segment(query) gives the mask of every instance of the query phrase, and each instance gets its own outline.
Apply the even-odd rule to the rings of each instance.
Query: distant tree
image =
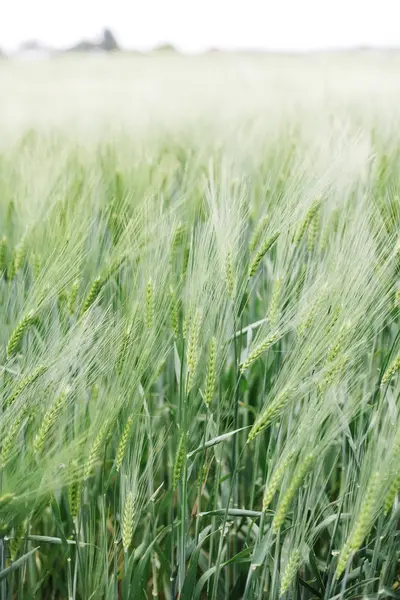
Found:
[[[162,44],[154,48],[154,52],[164,53],[177,53],[178,51],[173,45],[169,43],[164,43],[166,44]]]
[[[101,42],[95,42],[87,40],[83,40],[72,47],[67,51],[74,52],[86,52],[99,51],[110,52],[115,51],[120,49],[115,37],[111,31],[111,30],[106,28],[103,32]]]
[[[83,40],[82,41],[71,47],[66,51],[73,52],[88,52],[95,51],[99,49],[97,44],[92,43],[94,42]]]
[[[115,37],[111,30],[106,28],[103,32],[103,39],[101,43],[99,45],[100,48],[108,52],[113,51],[119,50],[120,49]]]
[[[35,51],[39,51],[43,49],[43,46],[37,40],[33,39],[21,43],[19,47],[19,51],[24,52]]]

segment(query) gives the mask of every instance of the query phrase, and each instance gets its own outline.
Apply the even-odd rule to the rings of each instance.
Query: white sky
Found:
[[[0,0],[0,47],[10,50],[14,49],[23,41],[34,39],[53,46],[63,47],[85,38],[95,38],[105,26],[110,27],[123,47],[147,49],[161,43],[170,42],[185,51],[195,51],[210,47],[230,48],[261,48],[281,50],[302,50],[363,45],[386,46],[400,46],[400,0],[38,0]]]

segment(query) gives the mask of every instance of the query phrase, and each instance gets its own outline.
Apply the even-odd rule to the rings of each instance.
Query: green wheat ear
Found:
[[[131,414],[128,418],[125,425],[120,441],[117,452],[116,459],[116,471],[119,472],[121,466],[125,456],[126,450],[127,445],[132,426],[133,420],[133,415]]]
[[[179,303],[174,288],[170,285],[170,293],[171,309],[170,318],[171,328],[175,338],[177,338],[179,334]]]
[[[25,244],[23,240],[15,249],[14,256],[14,267],[13,272],[14,270],[14,277],[21,269],[24,261],[25,255]]]
[[[193,319],[191,322],[189,337],[188,349],[187,366],[188,373],[187,384],[187,391],[189,392],[193,385],[194,379],[199,357],[199,342],[202,319],[201,311],[196,311]]]
[[[117,372],[120,376],[122,372],[126,361],[132,341],[132,327],[129,323],[122,335],[121,344],[117,359],[116,366]]]
[[[27,416],[27,409],[25,406],[18,414],[15,418],[10,427],[8,431],[6,436],[2,439],[2,448],[0,456],[0,469],[4,468],[8,461],[10,457],[12,450],[15,445],[16,438],[20,432],[22,423],[25,418],[29,419],[29,416]]]
[[[26,388],[42,375],[45,373],[48,367],[44,365],[40,365],[29,374],[21,379],[17,384],[12,391],[11,395],[7,398],[7,405],[11,406],[19,395],[21,395]]]
[[[294,455],[294,452],[290,452],[285,458],[274,472],[270,481],[266,487],[264,494],[263,501],[263,511],[267,510],[287,470]]]
[[[284,522],[288,510],[292,502],[299,487],[302,483],[310,468],[314,460],[314,455],[310,453],[302,461],[295,470],[292,481],[278,506],[272,525],[274,533],[276,534]]]
[[[255,228],[249,243],[249,250],[250,252],[254,252],[260,241],[261,240],[262,234],[267,224],[269,219],[269,215],[267,214],[263,216],[263,217],[259,222]]]
[[[56,421],[64,407],[68,396],[70,392],[70,388],[66,388],[58,397],[51,408],[46,413],[33,442],[33,449],[35,454],[39,454],[43,449],[47,438]]]
[[[253,362],[254,362],[273,345],[279,338],[279,334],[275,333],[269,336],[264,340],[250,353],[245,361],[241,364],[240,369],[242,373],[250,367]]]
[[[210,406],[213,396],[215,387],[216,377],[216,338],[212,336],[209,346],[209,354],[205,387],[205,402],[208,408]]]
[[[321,200],[315,200],[312,204],[300,226],[298,234],[295,240],[297,244],[299,244],[311,222],[315,216],[318,211],[321,204]]]
[[[335,576],[340,577],[345,569],[351,554],[357,551],[368,534],[370,530],[375,512],[377,508],[377,502],[380,491],[380,472],[375,472],[371,477],[362,502],[359,513],[356,519],[350,534],[340,553]]]
[[[388,383],[392,378],[400,369],[400,353],[395,359],[389,366],[384,373],[382,377],[381,384],[382,386]]]
[[[146,289],[145,317],[146,327],[150,329],[153,325],[154,313],[154,291],[152,278],[150,277],[147,284]]]
[[[79,513],[81,501],[81,482],[79,476],[78,462],[74,459],[71,464],[69,472],[68,491],[68,498],[69,508],[72,520],[74,521]]]
[[[281,583],[280,592],[280,596],[283,596],[289,589],[293,581],[300,566],[301,558],[300,551],[297,549],[291,552],[290,557],[282,576]]]
[[[181,478],[183,470],[185,460],[186,456],[186,450],[185,435],[182,433],[180,437],[178,446],[176,454],[175,463],[173,473],[173,489],[175,490]]]
[[[40,273],[42,268],[41,257],[39,253],[35,252],[34,254],[33,252],[32,263],[32,270],[35,281],[38,277]]]
[[[316,212],[312,218],[309,226],[308,235],[308,252],[311,253],[313,252],[316,245],[316,241],[318,236],[320,225],[320,212],[317,207]]]
[[[14,527],[13,536],[12,540],[10,542],[10,553],[11,561],[14,562],[17,556],[22,544],[23,539],[28,528],[28,521],[29,520],[25,519],[20,521],[16,527]]]
[[[97,463],[99,459],[99,455],[101,450],[102,445],[105,444],[106,439],[108,434],[110,425],[107,420],[102,426],[99,431],[91,446],[84,470],[84,474],[83,477],[85,481],[88,479]]]
[[[274,283],[272,291],[271,301],[270,303],[268,317],[269,323],[271,328],[274,328],[276,326],[279,316],[279,306],[281,298],[282,283],[282,279],[277,279]]]
[[[271,236],[264,241],[259,250],[251,262],[249,267],[248,276],[249,279],[254,276],[256,272],[261,261],[265,255],[272,247],[274,245],[280,234],[280,232],[277,232]]]
[[[81,316],[89,309],[98,297],[100,292],[103,285],[103,280],[99,275],[93,282],[90,288],[82,307],[81,312]]]
[[[134,511],[135,509],[135,498],[134,494],[131,490],[126,496],[123,514],[121,533],[122,533],[122,542],[124,553],[128,552],[132,542],[133,536]]]
[[[29,326],[33,321],[35,317],[34,311],[29,311],[22,319],[18,324],[12,333],[9,340],[7,347],[7,356],[9,357],[13,355],[18,349],[23,336],[27,330]]]
[[[225,275],[228,294],[231,299],[235,298],[234,297],[235,280],[234,273],[234,269],[232,261],[232,256],[229,250],[226,257],[225,266]]]
[[[7,237],[3,236],[0,241],[0,278],[5,271],[6,271],[7,263]]]

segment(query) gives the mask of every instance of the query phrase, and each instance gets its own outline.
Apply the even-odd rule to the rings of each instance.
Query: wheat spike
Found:
[[[241,364],[240,369],[242,373],[249,368],[252,363],[256,360],[274,344],[279,338],[278,334],[274,333],[269,336],[262,342],[250,353],[245,361]]]
[[[267,427],[275,418],[279,414],[286,404],[289,399],[293,395],[297,388],[293,387],[282,392],[276,398],[266,409],[258,419],[257,419],[249,433],[247,443],[249,443]]]
[[[68,492],[68,500],[70,512],[73,521],[78,515],[80,509],[81,497],[81,482],[79,478],[79,469],[77,461],[73,460],[69,471]]]
[[[126,449],[133,421],[133,415],[131,414],[128,418],[125,425],[119,444],[116,457],[116,471],[119,472],[121,466],[126,453]]]
[[[266,487],[264,494],[263,501],[263,511],[266,511],[272,500],[275,494],[278,487],[279,486],[292,459],[294,454],[293,451],[287,455],[274,472],[270,481]]]
[[[335,360],[342,348],[345,339],[348,333],[351,328],[351,322],[347,321],[340,329],[337,337],[334,342],[330,347],[327,359],[328,362],[331,362]],[[333,327],[333,323],[331,326]]]
[[[37,280],[41,271],[42,266],[41,257],[39,253],[34,251],[32,259],[32,268],[34,279]]]
[[[397,494],[400,489],[400,472],[393,480],[386,495],[384,503],[384,509],[385,515],[389,513],[392,507]]]
[[[325,372],[324,376],[322,380],[318,385],[318,389],[320,393],[324,393],[331,385],[342,372],[348,363],[348,355],[343,355],[334,362],[331,365]]]
[[[94,467],[98,460],[101,447],[104,442],[108,432],[109,427],[109,423],[106,421],[102,426],[99,431],[91,447],[87,460],[84,471],[84,480],[88,479]]]
[[[12,540],[10,540],[10,546],[9,544],[11,561],[14,562],[16,558],[26,531],[28,527],[28,520],[26,519],[20,521],[16,527],[14,527],[13,536]]]
[[[4,235],[0,241],[0,276],[5,272],[7,263],[7,239]]]
[[[81,312],[81,316],[90,308],[97,298],[101,290],[103,283],[102,279],[99,275],[93,282],[90,288],[82,307]]]
[[[185,231],[185,227],[182,223],[178,223],[175,229],[172,240],[171,244],[170,255],[170,264],[172,265],[174,257],[179,246],[181,245]]]
[[[122,527],[122,542],[124,553],[128,552],[132,542],[133,534],[134,512],[135,506],[135,499],[134,494],[131,490],[126,496],[123,514]]]
[[[179,305],[177,297],[175,291],[171,285],[170,287],[171,311],[171,318],[170,316],[171,328],[176,339],[179,334]]]
[[[297,548],[296,550],[292,551],[284,572],[281,579],[280,596],[283,596],[289,589],[292,583],[299,568],[301,560],[301,556],[300,552]]]
[[[369,530],[376,507],[377,499],[377,495],[379,491],[379,482],[380,476],[378,472],[377,472],[372,475],[361,507],[361,509],[352,534],[349,541],[350,545],[353,550],[357,550],[361,545]]]
[[[129,349],[131,345],[132,331],[132,325],[129,324],[126,328],[122,336],[121,344],[117,359],[116,368],[118,374],[121,375],[124,365],[125,365],[126,359],[129,353]]]
[[[18,396],[31,384],[38,378],[43,374],[44,374],[47,369],[46,365],[40,365],[33,371],[28,375],[22,379],[20,381],[16,386],[7,401],[8,406],[12,405]]]
[[[345,569],[351,554],[358,550],[368,533],[372,523],[373,517],[377,507],[377,500],[379,492],[380,475],[376,471],[371,477],[361,506],[359,514],[355,522],[349,537],[341,551],[339,557],[335,576],[340,577]]]
[[[175,461],[173,473],[173,489],[176,489],[181,477],[183,469],[186,454],[185,443],[185,437],[183,433],[182,433],[179,440]]]
[[[9,357],[17,351],[22,338],[27,329],[34,319],[34,311],[29,311],[22,319],[18,324],[10,336],[9,341],[7,347],[7,356]]]
[[[152,327],[154,315],[154,295],[152,278],[150,277],[147,284],[146,289],[146,299],[145,308],[146,308],[145,312],[146,316],[145,320],[146,324],[146,327],[150,329]]]
[[[279,505],[273,521],[273,530],[276,534],[284,522],[287,511],[293,500],[297,491],[308,471],[314,459],[314,455],[310,453],[304,459],[295,470],[292,481],[288,489],[284,495]]]
[[[250,264],[248,274],[249,279],[254,276],[262,259],[268,251],[274,244],[278,238],[281,232],[277,232],[265,240],[265,241],[262,245]]]
[[[225,267],[225,276],[227,289],[229,297],[232,299],[234,298],[235,279],[234,274],[234,270],[231,251],[228,251],[226,256]]]
[[[2,442],[2,447],[0,457],[0,469],[4,468],[8,460],[16,438],[20,430],[22,421],[26,417],[27,411],[25,406],[19,413],[14,420],[7,434],[4,438]]]
[[[277,279],[274,284],[269,308],[268,319],[270,327],[273,328],[276,326],[278,320],[279,314],[279,305],[281,297],[282,283],[282,279]]]
[[[381,383],[382,386],[388,383],[392,378],[400,369],[400,353],[395,359],[389,366],[384,373],[382,378]]]
[[[33,448],[35,455],[41,452],[44,446],[47,437],[51,429],[54,425],[65,404],[67,398],[70,391],[69,387],[62,392],[56,400],[53,405],[46,413],[44,417],[41,425],[34,439],[33,444]]]
[[[190,330],[188,347],[187,368],[188,372],[187,391],[189,392],[193,385],[193,383],[198,361],[199,340],[201,323],[202,319],[200,312],[196,311],[195,315],[191,323]]]
[[[215,387],[216,375],[216,338],[213,336],[210,342],[209,347],[209,355],[205,387],[205,402],[208,408],[210,406],[213,396]]]
[[[320,225],[320,212],[317,206],[317,209],[312,217],[310,221],[308,232],[308,252],[311,253],[313,252],[315,247],[319,229]]]
[[[352,549],[348,543],[345,543],[343,547],[340,552],[336,569],[336,576],[338,579],[345,570],[352,553]]]
[[[294,294],[296,301],[299,301],[305,280],[307,272],[307,264],[303,263],[297,280],[295,284],[294,290]]]
[[[265,228],[267,224],[269,219],[269,215],[267,214],[265,215],[264,215],[255,228],[249,243],[249,250],[250,252],[254,252],[259,243]]]
[[[299,244],[303,237],[308,227],[315,215],[319,208],[321,201],[316,199],[312,204],[305,217],[300,227],[300,229],[296,239],[296,243]]]
[[[25,245],[23,240],[15,249],[14,256],[13,267],[14,277],[21,269],[24,261],[25,255]]]

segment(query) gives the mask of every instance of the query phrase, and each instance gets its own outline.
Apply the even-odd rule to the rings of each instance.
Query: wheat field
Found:
[[[400,56],[388,53],[353,53],[292,56],[211,53],[207,55],[60,57],[38,62],[0,61],[0,402],[0,599],[98,599],[323,600],[400,598]]]

